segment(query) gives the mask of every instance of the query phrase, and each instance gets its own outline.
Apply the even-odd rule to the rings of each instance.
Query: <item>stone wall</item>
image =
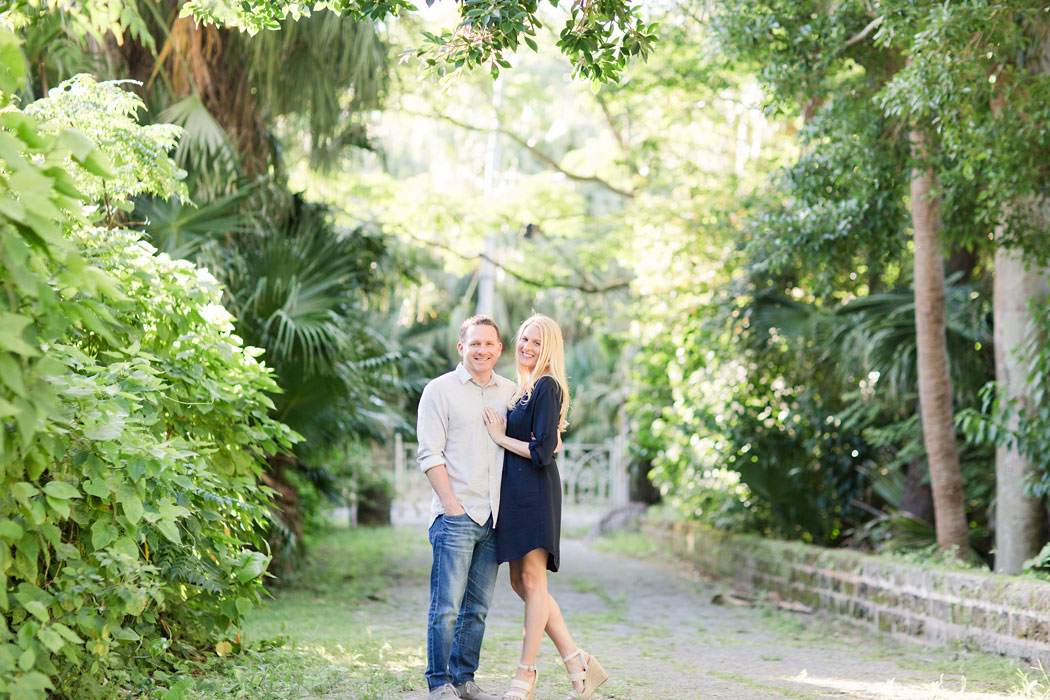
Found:
[[[648,524],[645,529],[665,542],[676,555],[693,563],[701,573],[732,581],[735,587],[754,592],[776,591],[785,597],[837,615],[852,617],[887,633],[917,637],[935,645],[953,642],[1050,666],[1050,584],[1030,579],[925,566],[843,550],[832,550],[796,542],[785,542],[723,532],[690,523]]]

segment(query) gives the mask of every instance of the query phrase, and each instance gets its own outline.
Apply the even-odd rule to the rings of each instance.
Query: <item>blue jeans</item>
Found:
[[[473,679],[478,666],[487,613],[493,596],[498,566],[496,559],[495,540],[491,516],[483,526],[478,525],[466,514],[455,516],[440,515],[429,528],[429,538],[433,551],[428,619],[427,649],[428,659],[426,677],[430,691],[447,683],[459,686]]]

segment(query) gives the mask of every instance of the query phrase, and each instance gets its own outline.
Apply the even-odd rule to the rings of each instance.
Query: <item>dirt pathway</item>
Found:
[[[550,576],[551,591],[560,604],[579,644],[599,658],[611,675],[601,697],[625,700],[739,700],[747,698],[871,698],[977,700],[1008,697],[1014,672],[1009,661],[986,654],[927,649],[912,641],[895,639],[823,616],[785,612],[766,605],[749,608],[726,607],[710,602],[724,587],[721,583],[702,580],[682,565],[653,550],[640,557],[611,552],[576,539],[563,541],[563,571]],[[405,700],[423,700],[426,696],[423,670],[429,553],[421,529],[403,530],[420,543],[401,564],[399,580],[380,601],[353,611],[354,622],[379,638],[417,642],[412,655],[390,653],[388,666],[402,678]],[[520,649],[522,606],[508,585],[506,567],[502,567],[490,616],[478,681],[495,693],[510,677]],[[545,639],[538,662],[541,676],[536,699],[564,698],[570,687],[550,641]]]

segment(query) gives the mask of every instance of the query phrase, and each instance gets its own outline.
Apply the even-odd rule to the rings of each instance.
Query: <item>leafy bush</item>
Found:
[[[114,209],[124,209],[136,182],[149,191],[179,192],[178,171],[165,153],[174,134],[137,128],[132,115],[142,105],[115,86],[80,78],[52,91],[51,100],[23,111],[10,107],[0,115],[0,282],[6,307],[0,319],[0,694],[14,698],[99,697],[134,683],[144,665],[165,665],[173,653],[230,652],[239,644],[237,621],[257,602],[268,557],[261,550],[267,517],[266,493],[257,486],[264,453],[287,450],[295,434],[267,417],[273,404],[264,393],[278,390],[270,372],[233,332],[232,318],[220,304],[221,288],[207,272],[158,254],[133,232],[90,225],[92,217],[113,221]],[[0,29],[0,107],[8,106],[23,74],[16,38]],[[60,103],[78,93],[75,113]],[[84,191],[103,195],[88,207]],[[35,111],[47,120],[43,127],[28,113]]]

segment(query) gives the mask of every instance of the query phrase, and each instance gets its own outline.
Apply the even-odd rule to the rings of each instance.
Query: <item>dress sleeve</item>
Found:
[[[529,449],[534,467],[545,468],[554,461],[554,454],[557,447],[562,399],[560,387],[553,379],[543,378],[535,386],[532,398],[532,439],[529,443]]]

